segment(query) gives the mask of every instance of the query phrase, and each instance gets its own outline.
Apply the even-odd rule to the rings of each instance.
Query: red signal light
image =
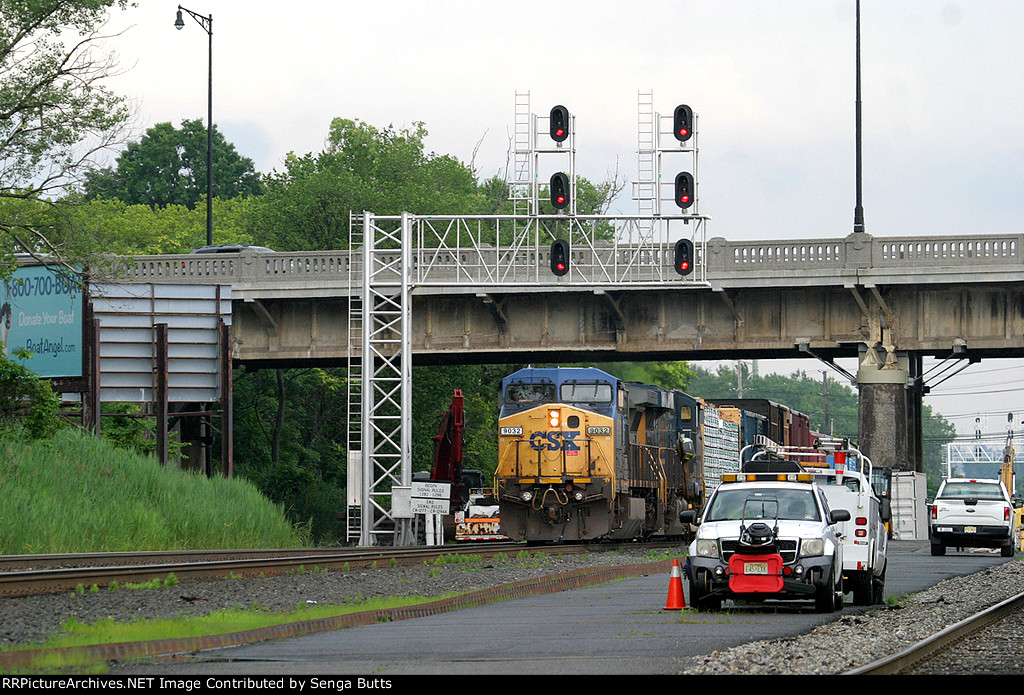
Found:
[[[682,209],[686,209],[692,206],[694,201],[695,187],[695,183],[692,175],[687,172],[680,172],[675,179],[675,203]]]
[[[551,138],[556,142],[561,143],[567,139],[568,133],[569,120],[570,116],[567,108],[561,105],[557,105],[551,109],[549,123],[549,133]]]
[[[681,142],[687,141],[691,136],[693,132],[694,120],[694,115],[692,109],[686,105],[678,105],[673,113],[674,135],[677,140]]]
[[[569,266],[570,246],[568,241],[562,239],[553,241],[550,251],[550,270],[556,276],[560,277],[568,274]]]
[[[550,199],[553,207],[559,210],[564,209],[569,205],[569,192],[570,184],[568,176],[564,173],[560,172],[553,175],[550,180]]]
[[[681,239],[675,243],[674,252],[674,266],[677,273],[684,276],[689,274],[692,270],[692,265],[694,257],[694,247],[692,241],[688,239]]]

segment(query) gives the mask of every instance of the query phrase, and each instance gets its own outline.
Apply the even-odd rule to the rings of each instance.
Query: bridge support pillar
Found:
[[[871,460],[875,467],[887,467],[900,471],[915,471],[917,466],[910,444],[911,433],[919,429],[912,426],[910,421],[915,410],[908,401],[907,382],[910,371],[910,360],[906,354],[897,354],[892,347],[877,344],[862,347],[857,375],[859,414],[859,447]]]

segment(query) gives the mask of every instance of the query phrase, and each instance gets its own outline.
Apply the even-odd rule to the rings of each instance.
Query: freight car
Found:
[[[729,399],[717,399],[713,401],[717,407],[734,407],[744,412],[752,423],[756,417],[757,431],[748,430],[748,434],[744,438],[745,444],[752,444],[756,435],[762,435],[779,445],[790,447],[813,447],[815,436],[811,429],[808,416],[787,406],[767,399],[751,399],[747,398]]]
[[[689,536],[691,527],[678,521],[680,511],[699,508],[724,474],[740,470],[741,442],[783,426],[784,408],[762,414],[733,405],[722,408],[680,391],[623,381],[597,368],[524,368],[503,379],[499,428],[499,459],[495,474],[502,532],[514,540],[541,542],[638,539]]]

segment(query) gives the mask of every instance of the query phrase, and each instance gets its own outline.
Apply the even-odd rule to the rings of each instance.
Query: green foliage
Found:
[[[825,422],[825,403],[823,384],[820,378],[813,378],[804,372],[798,372],[790,376],[770,374],[764,376],[752,374],[745,363],[741,363],[742,373],[722,364],[714,374],[698,368],[691,389],[692,393],[712,402],[717,398],[738,398],[769,399],[786,405],[809,416],[811,429],[856,440],[858,428],[858,401],[856,391],[847,385],[828,379],[828,409],[829,423]],[[741,387],[742,383],[742,396],[738,395]]]
[[[253,370],[242,368],[235,371],[234,401],[235,405],[235,471],[253,482],[270,499],[283,505],[292,522],[305,524],[316,543],[338,542],[344,539],[344,526],[340,516],[345,510],[345,487],[347,420],[344,370],[329,369]]]
[[[61,2],[0,2],[0,189],[0,234],[7,236],[5,247],[15,246],[27,251],[51,250],[45,226],[38,223],[39,208],[31,203],[42,203],[58,215],[64,203],[52,201],[89,168],[93,154],[119,141],[128,114],[125,98],[108,91],[99,82],[110,74],[114,62],[96,49],[94,28],[102,22],[110,8],[126,8],[128,0],[68,0]]]
[[[100,435],[120,449],[146,455],[156,455],[156,420],[150,417],[130,417],[141,413],[141,407],[135,403],[103,403],[101,407],[104,417]],[[177,457],[183,447],[182,443],[170,439],[167,443],[169,456],[172,460]]]
[[[84,191],[86,199],[116,199],[130,205],[146,205],[154,208],[175,205],[193,209],[205,198],[207,187],[207,132],[202,120],[183,120],[179,130],[169,122],[153,125],[138,142],[130,143],[118,157],[114,167],[86,172]],[[213,171],[213,197],[226,199],[259,194],[263,189],[251,159],[241,156],[214,125],[212,141]]]
[[[40,439],[50,436],[62,426],[59,416],[59,399],[49,383],[21,364],[9,359],[0,349],[0,431],[12,428],[23,428],[24,433],[31,439]],[[19,357],[23,358],[30,357],[30,353],[19,351]]]
[[[240,479],[208,478],[171,467],[163,467],[153,458],[115,449],[110,443],[66,427],[48,439],[29,442],[10,435],[0,436],[0,480],[4,493],[3,512],[0,516],[0,554],[183,549],[241,547],[294,547],[305,544],[305,538],[285,520],[280,508],[267,501],[250,482]]]
[[[54,238],[81,257],[101,253],[132,255],[185,253],[206,242],[206,207],[191,209],[183,205],[169,205],[159,208],[139,204],[131,205],[119,200],[100,200],[96,199],[71,207],[66,214],[67,224],[57,228]],[[252,198],[236,198],[224,200],[217,198],[213,202],[214,243],[257,244],[249,233]]]
[[[414,470],[429,471],[433,463],[434,443],[442,418],[450,403],[456,388],[463,392],[466,430],[463,457],[463,468],[481,469],[489,480],[497,464],[497,424],[500,405],[500,383],[510,370],[506,365],[445,365],[413,368],[413,409],[416,414],[413,424],[413,454]]]
[[[350,213],[370,210],[379,215],[398,214],[404,211],[418,214],[471,213],[484,210],[484,198],[478,193],[472,170],[453,158],[425,152],[424,142],[427,132],[422,123],[415,123],[412,129],[397,130],[390,126],[382,130],[356,120],[336,118],[332,121],[324,152],[302,156],[288,155],[284,172],[270,174],[266,182],[266,192],[256,210],[254,222],[257,228],[266,230],[270,246],[281,250],[328,249],[344,248],[347,243]]]
[[[593,366],[617,377],[623,381],[654,385],[669,389],[688,391],[691,383],[697,373],[688,362],[625,362],[584,364],[578,366]]]

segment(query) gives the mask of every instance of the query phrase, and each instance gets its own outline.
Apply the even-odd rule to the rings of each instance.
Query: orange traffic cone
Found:
[[[670,579],[670,583],[666,605],[663,610],[677,610],[686,608],[680,569],[678,560],[673,560],[673,564]]]

